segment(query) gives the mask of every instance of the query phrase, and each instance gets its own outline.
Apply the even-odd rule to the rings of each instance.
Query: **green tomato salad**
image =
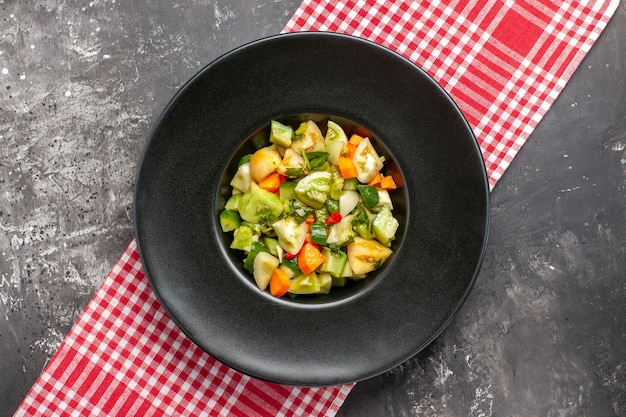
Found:
[[[324,136],[316,122],[309,120],[295,127],[272,119],[269,131],[269,144],[241,158],[230,184],[232,191],[219,218],[223,232],[233,234],[230,248],[242,251],[244,268],[252,274],[258,288],[262,291],[268,290],[274,296],[313,294],[326,294],[335,286],[345,286],[349,280],[360,280],[381,266],[392,254],[391,244],[395,237],[400,222],[394,217],[390,191],[402,185],[397,174],[388,175],[385,156],[379,154],[368,137],[353,134],[348,138],[344,129],[336,122],[328,119]]]

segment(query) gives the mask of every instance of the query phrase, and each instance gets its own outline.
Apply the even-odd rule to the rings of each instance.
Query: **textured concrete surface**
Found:
[[[36,2],[0,1],[0,355],[0,415],[8,415],[15,409],[133,235],[132,196],[135,172],[151,123],[183,82],[217,56],[243,43],[280,32],[300,1],[114,1],[58,1]]]
[[[454,323],[427,349],[405,364],[382,376],[356,384],[339,416],[521,416],[626,416],[626,5],[622,4],[611,22],[558,99],[492,192],[492,226],[489,246],[484,265],[475,287]]]
[[[150,126],[177,88],[199,69],[225,51],[262,36],[278,33],[298,6],[299,0],[118,1],[114,0],[29,2],[0,0],[0,354],[0,415],[11,415],[133,235],[132,224],[132,194],[135,171]],[[558,100],[494,190],[492,233],[486,262],[471,297],[454,322],[433,345],[403,365],[386,374],[357,384],[339,414],[343,416],[626,416],[626,83],[626,6],[622,6]]]

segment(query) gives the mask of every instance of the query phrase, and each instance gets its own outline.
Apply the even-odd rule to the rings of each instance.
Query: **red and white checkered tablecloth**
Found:
[[[366,38],[393,49],[419,65],[439,82],[457,102],[473,129],[483,152],[491,187],[495,185],[602,31],[617,7],[618,1],[548,0],[475,0],[469,1],[343,0],[337,1],[305,0],[287,24],[284,31],[314,30],[339,32]],[[317,388],[282,386],[248,377],[220,363],[197,347],[178,329],[159,304],[145,278],[134,240],[109,274],[18,409],[16,416],[83,416],[146,415],[241,416],[334,416],[354,385]]]

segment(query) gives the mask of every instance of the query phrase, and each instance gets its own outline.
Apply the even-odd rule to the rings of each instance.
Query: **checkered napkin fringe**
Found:
[[[305,0],[285,27],[285,32],[307,30],[334,31],[366,38],[395,50],[423,68],[447,90],[459,105],[476,134],[484,156],[491,187],[495,185],[525,141],[556,98],[617,7],[617,1],[479,0],[459,2],[379,0],[339,1]],[[133,240],[103,283],[17,411],[16,416],[190,415],[197,416],[335,416],[353,385],[317,388],[306,388],[277,385],[248,377],[220,363],[193,344],[169,319],[155,297],[142,270],[136,246]]]

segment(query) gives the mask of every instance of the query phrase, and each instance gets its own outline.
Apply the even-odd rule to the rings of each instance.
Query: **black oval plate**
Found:
[[[138,246],[145,272],[159,300],[172,319],[201,348],[224,363],[251,376],[283,384],[313,386],[333,385],[358,381],[389,370],[423,349],[448,325],[465,300],[476,279],[486,247],[489,225],[489,190],[482,155],[470,127],[448,94],[431,78],[411,62],[383,47],[363,39],[332,33],[304,32],[272,36],[240,47],[212,62],[185,84],[168,105],[154,127],[140,163],[135,191],[135,227]],[[274,298],[257,290],[228,247],[217,217],[223,205],[224,179],[233,168],[227,162],[242,149],[243,141],[271,120],[310,114],[332,115],[363,126],[383,144],[400,168],[405,184],[398,194],[398,215],[402,224],[393,257],[366,283],[306,301]]]

